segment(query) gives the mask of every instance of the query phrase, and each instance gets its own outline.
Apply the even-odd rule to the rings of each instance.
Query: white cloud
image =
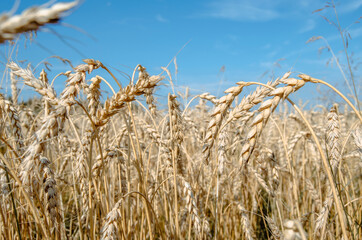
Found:
[[[223,41],[217,41],[213,46],[213,48],[219,51],[221,51],[227,54],[229,54],[235,56],[239,55],[239,53],[238,49],[229,42]]]
[[[337,6],[337,11],[341,13],[347,13],[352,12],[358,10],[361,6],[362,8],[362,1],[360,0],[354,0],[354,1],[347,2],[349,3],[343,1],[340,6]]]
[[[262,49],[266,49],[264,50],[269,49],[272,47],[270,43],[265,44],[263,47],[262,45]]]
[[[274,1],[266,0],[211,0],[202,11],[198,13],[198,16],[232,20],[232,21],[255,22],[265,22],[277,19],[304,19],[312,14],[313,11],[324,6],[325,4],[325,0],[305,0],[301,1],[281,0],[272,0]],[[360,6],[356,0],[353,0],[353,2],[349,3],[346,9],[355,8]],[[311,24],[307,27],[312,28]],[[362,0],[357,0],[361,2]],[[306,30],[310,30],[306,28]]]
[[[156,20],[160,22],[168,22],[168,20],[163,17],[159,14],[156,15]]]
[[[239,41],[240,37],[239,39],[239,36],[232,34],[227,34],[226,37],[230,40],[234,42],[237,41]]]
[[[297,32],[301,34],[301,33],[305,33],[310,31],[314,29],[316,26],[316,24],[314,20],[312,19],[308,19],[305,23],[305,25]]]
[[[266,55],[268,58],[272,58],[276,57],[279,52],[279,48],[275,50],[273,50],[271,51],[266,54]]]
[[[349,32],[352,38],[352,40],[356,38],[360,38],[358,37],[362,36],[362,27],[358,28],[350,30],[349,31]]]
[[[240,1],[234,0],[224,0],[220,1],[215,1],[210,4],[208,10],[205,15],[210,17],[226,19],[237,21],[267,21],[275,19],[280,16],[278,12],[270,7],[269,1],[261,1],[239,0]]]

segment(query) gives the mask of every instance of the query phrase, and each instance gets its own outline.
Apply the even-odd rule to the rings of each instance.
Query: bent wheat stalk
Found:
[[[334,87],[328,83],[322,80],[315,78],[312,77],[306,74],[300,74],[297,76],[304,80],[309,82],[316,83],[320,83],[325,85],[329,87],[344,99],[347,103],[354,111],[358,117],[361,122],[362,122],[362,117],[359,112],[349,100],[339,91]]]

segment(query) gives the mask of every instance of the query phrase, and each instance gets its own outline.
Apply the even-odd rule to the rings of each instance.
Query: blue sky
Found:
[[[325,50],[320,55],[317,50],[326,45],[323,39],[306,45],[307,40],[314,36],[322,36],[327,40],[335,54],[339,58],[342,65],[346,63],[340,36],[336,28],[320,16],[320,14],[336,22],[332,7],[314,14],[314,10],[322,8],[326,5],[326,1],[314,0],[293,1],[287,0],[204,0],[200,1],[148,0],[118,1],[114,0],[104,1],[89,0],[84,2],[58,25],[49,25],[38,32],[35,41],[19,40],[18,51],[10,56],[16,61],[27,59],[34,66],[51,55],[57,55],[71,60],[74,65],[79,64],[83,58],[92,58],[100,60],[106,65],[130,75],[137,64],[144,65],[151,74],[158,74],[162,71],[160,67],[167,65],[177,53],[178,72],[176,77],[173,61],[169,67],[180,92],[187,86],[191,88],[193,93],[211,92],[220,96],[222,91],[240,81],[257,81],[266,82],[273,76],[279,76],[289,70],[306,73],[329,82],[341,89],[346,95],[350,93],[334,61],[331,65],[325,65],[332,57],[331,53]],[[362,0],[335,1],[342,29],[349,26],[350,39],[348,51],[352,54],[355,65],[361,61],[362,53],[361,45],[362,33],[362,24],[353,24],[362,14]],[[293,99],[302,98],[305,102],[308,98],[319,96],[315,86],[307,86]],[[52,75],[70,69],[56,60],[49,60],[53,65]],[[47,1],[25,1],[21,1],[17,13],[34,4],[41,5]],[[0,61],[5,62],[11,48],[4,44],[0,49]],[[4,0],[0,4],[0,11],[11,11],[14,1]],[[361,87],[361,67],[355,71],[357,87]],[[129,81],[113,70],[125,85]],[[63,81],[58,81],[55,86],[61,90],[64,85]],[[107,73],[98,73],[111,81]],[[2,87],[5,88],[7,81],[3,80]],[[162,99],[164,89],[159,94]]]

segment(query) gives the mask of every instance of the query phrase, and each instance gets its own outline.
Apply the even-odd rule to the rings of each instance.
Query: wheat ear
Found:
[[[235,98],[237,96],[241,93],[243,88],[245,85],[244,81],[239,83],[237,83],[238,85],[230,88],[225,91],[226,95],[222,97],[217,101],[217,105],[212,115],[211,116],[212,118],[208,125],[208,126],[204,142],[205,142],[205,144],[202,151],[203,153],[203,159],[207,164],[210,156],[211,150],[213,146],[223,120],[228,110]]]
[[[2,112],[6,112],[8,114],[10,121],[12,130],[13,130],[14,139],[19,155],[22,155],[24,146],[22,130],[20,122],[20,120],[17,109],[16,109],[10,101],[4,99],[3,95],[1,93],[0,95],[0,117],[2,114]]]
[[[267,122],[270,116],[274,111],[278,105],[280,101],[288,97],[292,92],[296,91],[302,87],[305,83],[305,81],[292,78],[287,78],[290,73],[288,73],[279,81],[287,86],[277,88],[269,93],[268,95],[273,97],[263,102],[262,102],[258,110],[259,114],[255,117],[252,123],[252,126],[250,130],[247,135],[247,142],[243,147],[241,151],[241,164],[246,164],[248,161],[254,149],[256,142],[259,137],[261,133],[263,128]]]
[[[136,84],[132,84],[132,82],[127,86],[117,92],[111,99],[107,99],[102,109],[98,109],[96,116],[97,116],[95,124],[97,126],[101,126],[107,123],[110,117],[117,113],[121,108],[123,108],[125,103],[130,102],[135,100],[135,97],[144,94],[147,89],[154,88],[157,84],[157,83],[163,79],[163,77],[157,76],[150,76],[147,74],[145,74],[145,69],[141,66],[138,67],[141,68],[138,80]]]
[[[101,239],[104,240],[112,240],[119,239],[118,234],[118,223],[120,220],[122,216],[120,209],[123,202],[123,198],[116,203],[112,209],[107,215],[105,219],[105,223],[102,228],[101,231]]]
[[[239,203],[237,205],[239,210],[241,213],[241,218],[242,226],[244,231],[245,237],[247,240],[251,240],[255,239],[253,237],[255,234],[250,222],[249,215],[248,217],[247,212],[245,208]]]
[[[4,14],[0,16],[0,44],[8,40],[13,40],[17,34],[32,31],[36,31],[42,26],[51,23],[57,23],[65,12],[75,7],[78,3],[78,0],[73,2],[65,3],[57,3],[49,8],[34,7],[24,10],[20,15],[10,16]]]
[[[330,162],[332,174],[335,175],[339,164],[341,155],[340,150],[340,133],[339,118],[337,112],[337,105],[334,105],[331,109],[327,116],[328,121],[327,126],[327,133],[326,131],[327,139],[327,145],[328,157]],[[316,221],[316,225],[315,232],[316,232],[322,229],[321,236],[323,239],[325,232],[328,216],[331,208],[334,201],[331,187],[333,186],[328,185],[327,190],[327,195],[322,208]]]
[[[56,229],[57,228],[59,227],[60,223],[62,223],[61,214],[59,214],[57,195],[56,182],[54,178],[54,174],[51,168],[50,167],[50,162],[47,158],[43,157],[40,159],[43,176],[44,190],[45,192],[46,208],[53,223]]]

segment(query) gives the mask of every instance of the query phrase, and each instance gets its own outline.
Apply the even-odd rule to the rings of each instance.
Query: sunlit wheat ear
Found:
[[[156,107],[155,100],[153,96],[154,90],[154,88],[146,88],[144,91],[145,96],[146,98],[146,102],[148,105],[148,107],[152,115],[155,116],[156,114],[157,109]],[[145,68],[140,65],[139,66],[139,79],[146,79],[150,78],[149,74],[147,73],[146,68]]]
[[[53,87],[49,85],[49,83],[35,77],[31,69],[30,68],[24,69],[14,62],[10,62],[7,66],[11,69],[11,74],[12,74],[22,79],[23,79],[25,84],[31,87],[36,91],[43,96],[43,98],[49,102],[54,105],[58,105],[59,101],[56,96],[56,93]]]
[[[184,136],[183,133],[183,129],[181,113],[180,111],[179,104],[176,99],[176,96],[174,95],[169,94],[168,99],[169,112],[171,136],[170,147],[173,151],[174,156],[175,154],[175,160],[178,174],[184,175],[184,171],[185,165],[181,150],[181,145],[183,141]]]
[[[34,128],[31,127],[37,125],[37,121],[33,118],[35,118],[33,111],[30,110],[30,109],[22,107],[20,114],[21,120],[22,120],[21,124],[24,135],[25,136],[29,136],[33,134]],[[31,130],[32,132],[29,131]]]
[[[226,151],[227,141],[227,133],[225,129],[221,131],[219,135],[218,148],[218,175],[220,176],[223,174],[224,170],[224,166],[227,161]]]
[[[159,146],[165,144],[163,140],[161,140],[161,137],[158,131],[152,126],[146,122],[144,121],[143,120],[141,125],[145,130],[145,131],[152,140],[153,141]]]
[[[118,223],[119,223],[122,216],[120,209],[123,202],[123,198],[116,203],[112,209],[107,215],[105,219],[105,223],[102,227],[101,232],[101,239],[104,240],[112,240],[119,239],[118,234],[119,230],[118,229]]]
[[[307,132],[301,131],[295,135],[289,140],[289,144],[287,149],[287,153],[289,157],[292,157],[293,152],[297,144],[301,139],[305,138],[309,138],[310,134],[311,133]]]
[[[149,88],[151,89],[146,89],[145,92],[146,102],[148,105],[148,107],[152,115],[155,116],[157,112],[157,108],[156,106],[154,96],[153,98],[154,89]]]
[[[216,96],[212,95],[209,93],[204,93],[200,95],[199,94],[200,99],[204,99],[209,101],[215,105],[218,103],[218,100]]]
[[[273,219],[274,218],[271,218],[267,216],[266,215],[265,219],[267,222],[272,234],[275,239],[280,240],[284,239],[284,235],[283,234],[280,230],[279,227],[278,227]]]
[[[353,136],[355,145],[357,146],[357,150],[360,155],[362,155],[362,126],[359,126],[352,134]]]
[[[194,229],[196,235],[200,235],[202,230],[202,221],[200,217],[198,208],[196,204],[196,200],[193,193],[192,189],[189,183],[183,179],[184,191],[184,193],[186,201],[186,207],[189,214],[191,216]]]
[[[258,86],[256,90],[247,96],[243,98],[237,106],[233,109],[231,111],[225,124],[230,123],[228,122],[234,121],[241,118],[243,119],[242,122],[248,121],[252,116],[253,118],[254,114],[250,114],[250,109],[254,107],[256,105],[262,102],[264,98],[268,96],[272,90],[271,88]],[[280,83],[278,79],[273,82],[269,81],[266,85],[270,86],[270,87],[274,88]]]
[[[72,159],[76,159],[75,155],[76,151],[75,152],[76,148],[73,146],[72,146],[67,135],[63,135],[59,140],[61,148],[60,151],[67,154],[57,171],[55,175],[58,177],[62,176],[63,175],[66,168]]]
[[[100,98],[101,94],[100,89],[100,84],[102,80],[103,79],[99,76],[98,76],[91,78],[91,83],[87,89],[86,90],[88,103],[88,107],[89,113],[92,118],[93,121],[95,121],[96,114],[98,107],[100,103]]]
[[[337,105],[334,105],[331,109],[327,116],[328,121],[327,126],[327,133],[326,131],[327,139],[327,146],[328,156],[332,170],[333,174],[336,174],[336,171],[340,161],[341,156],[340,149],[340,124]]]
[[[254,176],[257,181],[268,194],[270,194],[270,196],[275,197],[274,191],[271,188],[260,173],[256,170],[250,166],[248,167],[247,167],[250,172],[252,172]]]
[[[337,174],[337,170],[340,160],[341,155],[340,150],[340,130],[338,113],[337,105],[334,105],[331,109],[327,116],[328,121],[327,124],[327,129],[326,133],[327,137],[327,149],[328,155],[333,175]],[[315,233],[322,229],[322,235],[326,227],[329,213],[331,208],[334,201],[332,193],[331,185],[328,185],[326,193],[327,193],[326,197],[323,203],[323,206],[316,221]],[[323,237],[325,236],[320,236]]]
[[[176,96],[174,95],[169,94],[168,100],[169,102],[169,108],[171,132],[172,139],[179,144],[181,144],[183,140],[182,125],[181,126],[182,122],[181,115],[179,104],[180,105],[176,99]]]
[[[268,178],[267,180],[272,192],[275,193],[279,190],[278,189],[280,182],[279,170],[278,169],[280,168],[279,163],[278,163],[273,151],[270,149],[265,149],[264,153],[264,157],[266,161],[267,161],[269,166],[268,169]]]
[[[14,140],[16,148],[17,152],[18,151],[19,155],[22,155],[24,146],[22,130],[20,120],[18,113],[16,109],[10,101],[4,99],[3,95],[0,94],[0,116],[4,113],[6,113],[9,117],[10,122],[12,130],[14,136]]]
[[[41,127],[36,131],[33,142],[29,146],[22,164],[20,174],[21,179],[25,185],[29,185],[32,176],[36,174],[35,167],[39,165],[39,156],[43,151],[48,139],[54,137],[58,136],[59,131],[63,129],[63,125],[67,116],[71,106],[75,104],[75,100],[85,81],[86,73],[91,73],[93,69],[100,68],[101,62],[90,59],[85,59],[86,64],[81,64],[74,68],[75,73],[68,73],[67,76],[68,77],[66,86],[63,90],[59,101],[54,101],[55,105],[53,111],[44,119]],[[31,82],[35,82],[34,78],[31,78]],[[26,78],[29,74],[25,74]],[[48,101],[52,104],[54,102]],[[36,88],[38,85],[34,85]]]
[[[42,26],[51,23],[57,23],[65,12],[75,7],[78,3],[78,1],[73,2],[63,3],[57,3],[49,8],[35,7],[29,8],[24,11],[19,15],[11,16],[4,14],[0,15],[0,44],[8,40],[13,40],[17,34],[32,31],[36,31]]]
[[[237,84],[239,85],[230,88],[225,91],[226,95],[220,98],[217,102],[216,108],[211,116],[211,119],[208,125],[208,127],[205,138],[205,144],[203,148],[203,160],[207,163],[209,162],[210,152],[211,154],[211,149],[213,146],[219,130],[223,120],[230,106],[234,100],[236,96],[238,96],[241,92],[246,83],[242,82],[241,82]]]
[[[237,205],[239,210],[241,213],[241,220],[243,231],[244,229],[245,238],[249,240],[253,240],[255,235],[254,231],[250,223],[250,220],[246,210],[239,202]]]
[[[142,126],[143,126],[151,139],[156,143],[159,148],[160,156],[163,162],[163,166],[166,167],[166,171],[171,165],[172,167],[172,151],[169,143],[170,143],[169,133],[165,135],[167,135],[167,139],[161,139],[161,137],[159,133],[150,125],[145,122]],[[170,125],[167,121],[166,126],[166,131],[170,131]]]
[[[84,135],[83,139],[82,140],[82,146],[80,146],[80,150],[77,155],[74,172],[75,174],[75,179],[79,182],[79,186],[82,203],[82,218],[84,221],[88,212],[89,204],[89,191],[88,170],[89,168],[87,160],[89,155],[90,147],[90,145],[92,134],[90,130],[87,130]]]
[[[188,129],[188,132],[191,132],[194,137],[193,139],[197,139],[198,142],[202,143],[201,133],[200,132],[199,128],[196,124],[194,120],[189,116],[187,115],[183,115],[183,118],[182,118]]]
[[[43,99],[44,109],[44,115],[45,119],[49,114],[50,112],[50,107],[51,107],[49,102],[45,99]],[[48,84],[49,80],[48,79],[47,74],[43,68],[40,74],[39,79],[40,80],[46,84]]]
[[[26,85],[32,87],[48,101],[53,105],[58,105],[69,106],[73,104],[76,97],[83,86],[85,82],[86,73],[91,73],[95,69],[101,67],[101,62],[91,59],[84,59],[85,64],[81,64],[74,68],[74,73],[68,72],[64,74],[68,77],[66,81],[67,83],[65,88],[61,94],[61,98],[59,100],[56,95],[54,88],[46,81],[42,78],[37,79],[33,74],[30,69],[26,69],[20,68],[15,62],[11,62],[7,65],[12,71],[12,73],[24,80]]]
[[[319,194],[318,192],[311,181],[308,179],[307,178],[305,182],[306,184],[306,188],[308,191],[313,201],[313,205],[315,205],[317,210],[321,209],[322,205],[322,200],[321,202]]]
[[[52,225],[57,228],[58,228],[57,224],[58,220],[61,216],[59,213],[57,196],[56,183],[52,169],[50,167],[50,163],[48,159],[44,157],[43,156],[40,160],[41,164],[43,179],[44,188],[46,204],[46,208],[51,219]],[[58,222],[61,223],[62,221]]]
[[[306,131],[307,129],[307,127],[305,123],[300,117],[300,116],[297,115],[293,113],[292,113],[288,115],[288,118],[292,119],[300,125],[303,131]]]
[[[2,194],[5,198],[10,192],[9,189],[9,183],[6,176],[6,171],[3,169],[6,169],[6,166],[4,164],[0,163],[0,197]]]
[[[241,155],[240,162],[243,165],[247,163],[255,147],[257,141],[270,116],[274,111],[278,105],[280,101],[286,98],[293,92],[297,90],[302,87],[305,83],[304,81],[292,78],[288,78],[284,79],[284,77],[279,81],[287,86],[277,88],[267,95],[272,96],[272,98],[262,102],[258,110],[259,114],[253,120],[251,128],[247,135],[247,141],[244,145],[241,151]]]
[[[110,148],[112,143],[111,138],[112,138],[111,131],[110,132],[111,125],[109,124],[107,124],[101,127],[100,128],[98,133],[98,137],[101,141],[101,145],[103,150],[106,150]]]
[[[107,123],[110,117],[116,114],[121,109],[124,107],[125,103],[134,101],[136,96],[144,95],[147,89],[151,89],[155,87],[157,83],[163,79],[163,77],[157,76],[149,76],[146,72],[144,68],[140,65],[140,71],[138,80],[136,84],[131,83],[127,86],[121,89],[110,99],[106,100],[102,109],[98,109],[96,116],[97,116],[95,124],[97,126],[101,126]]]
[[[119,162],[123,161],[122,160],[119,151],[118,151],[115,149],[106,149],[103,154],[103,158],[102,160],[101,155],[98,155],[95,162],[92,167],[92,173],[93,177],[100,177],[101,173],[110,162],[118,158]]]
[[[67,75],[66,86],[62,92],[61,95],[61,99],[60,97],[61,102],[60,104],[64,106],[69,107],[74,104],[75,104],[75,99],[78,95],[81,90],[86,86],[85,79],[87,74],[94,72],[92,71],[99,68],[103,65],[100,61],[92,59],[83,59],[84,64],[77,65],[74,69],[74,73],[68,73]]]

